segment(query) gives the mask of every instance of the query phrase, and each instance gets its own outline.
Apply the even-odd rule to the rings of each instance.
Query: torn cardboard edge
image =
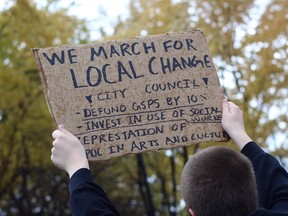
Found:
[[[221,101],[223,94],[204,33],[198,29],[189,31],[163,34],[137,38],[119,40],[105,41],[92,44],[72,45],[66,45],[42,49],[34,48],[33,52],[41,80],[43,90],[51,116],[56,124],[63,123],[68,130],[78,137],[84,146],[89,160],[102,160],[131,153],[138,153],[153,150],[157,150],[188,146],[194,143],[214,141],[228,141],[230,137],[223,131],[219,115],[221,111]],[[114,83],[110,81],[106,83],[87,87],[86,89],[73,86],[71,81],[75,81],[76,77],[80,77],[88,66],[94,69],[105,62],[108,68],[116,68],[121,79],[127,79],[125,82]],[[100,53],[95,62],[89,61],[89,50],[102,46],[105,48],[123,44],[128,47],[134,44],[134,48],[144,42],[154,43],[156,52],[146,54],[142,53],[134,56],[117,56],[117,51],[113,51],[115,57],[106,58]],[[160,63],[153,65],[156,69],[147,74],[143,73],[147,68],[147,62],[153,58],[174,61],[174,67],[179,70],[179,74],[166,72],[158,76],[152,76],[155,71],[161,71]],[[155,92],[151,95],[143,90],[143,84],[150,83],[156,84],[179,85],[175,91]],[[206,58],[207,68],[203,68],[203,64],[187,70],[180,67],[177,59],[189,59],[191,63],[193,58],[198,55]],[[147,99],[154,100],[154,105],[138,113],[130,107],[132,103],[140,103]],[[119,112],[114,115],[105,115],[99,114],[99,109],[125,107],[127,112]],[[116,96],[116,90],[119,91],[117,97],[121,96],[122,90],[122,101],[117,99],[103,101],[99,100],[99,93],[103,98],[104,92],[114,92]],[[188,103],[185,99],[190,92],[196,92],[198,97],[204,101],[201,105]],[[195,133],[187,129],[177,132],[173,131],[173,126],[178,122],[189,125]],[[194,122],[187,115],[195,115],[196,109],[204,115],[198,115],[207,122]],[[180,103],[171,108],[166,100],[172,96],[179,99],[174,103]],[[71,51],[70,62],[58,53]],[[185,118],[175,118],[172,114],[180,111],[186,114]],[[167,52],[163,51],[164,39],[168,49],[175,45],[174,50]],[[203,42],[196,49],[192,43],[197,38]],[[148,133],[149,140],[144,137],[129,134],[141,133]],[[185,43],[185,39],[189,49],[180,50],[181,42]],[[154,116],[154,121],[147,121],[144,111],[151,116]],[[88,120],[88,112],[95,112],[95,116],[89,116],[98,120]],[[56,57],[52,65],[52,55],[57,56],[63,63],[58,63]],[[143,118],[134,125],[135,130],[129,127],[138,118]],[[107,77],[116,70],[112,69],[105,75],[107,79],[115,76]],[[88,81],[95,85],[97,76]],[[172,39],[179,42],[167,45]],[[50,55],[50,59],[43,57],[43,53]],[[208,103],[208,99],[214,101],[218,105]],[[159,131],[149,135],[148,130]],[[102,72],[90,71],[99,74],[104,72],[102,67]],[[194,113],[190,113],[189,108],[194,109]],[[130,62],[130,67],[126,65],[126,61]],[[134,69],[134,79],[128,79],[133,76]],[[85,79],[78,79],[79,83]],[[105,76],[101,74],[102,81]],[[207,106],[202,107],[207,101]],[[157,118],[162,118],[162,120],[155,120]],[[101,128],[101,124],[107,124]],[[207,123],[206,128],[202,125]],[[170,140],[169,134],[173,135]],[[98,102],[95,94],[98,95]],[[71,68],[74,74],[73,78]],[[188,91],[183,86],[187,87]]]

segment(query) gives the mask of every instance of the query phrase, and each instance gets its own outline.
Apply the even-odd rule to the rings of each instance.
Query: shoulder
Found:
[[[284,212],[273,211],[262,208],[257,209],[255,212],[254,212],[248,215],[251,216],[287,216],[287,211],[286,213]]]

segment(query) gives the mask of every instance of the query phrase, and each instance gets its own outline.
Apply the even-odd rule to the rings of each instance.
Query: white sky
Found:
[[[74,15],[82,19],[85,19],[88,23],[92,41],[93,40],[101,39],[98,31],[100,27],[104,28],[105,32],[109,34],[113,34],[113,26],[117,20],[119,16],[123,19],[128,18],[128,11],[127,7],[130,0],[74,0],[75,5],[70,6],[73,0],[60,0],[56,7],[63,7],[65,8],[70,7],[68,12],[70,15]],[[256,7],[252,10],[253,22],[249,23],[249,34],[253,33],[254,29],[257,25],[258,20],[270,0],[256,0]],[[0,0],[0,11],[7,8],[11,7],[15,0]],[[233,77],[229,77],[225,76],[225,80],[221,80],[223,86],[231,86],[231,83],[233,83]],[[239,39],[247,33],[245,29],[242,29],[239,25],[237,32]],[[40,7],[45,5],[46,0],[35,0]],[[173,0],[176,2],[179,0]],[[0,119],[1,121],[1,114]]]
[[[100,39],[99,31],[100,27],[104,29],[106,33],[111,34],[113,33],[113,26],[117,20],[119,16],[123,19],[128,17],[128,7],[129,0],[74,0],[75,4],[71,6],[72,0],[59,0],[56,7],[62,7],[66,8],[69,7],[68,13],[79,17],[88,21],[88,25],[92,39]],[[250,23],[253,32],[255,25],[257,25],[257,20],[270,0],[256,0],[257,7],[252,11],[252,16],[254,16],[254,22]],[[0,10],[4,8],[8,8],[12,5],[15,0],[0,0]],[[35,0],[40,7],[44,5],[47,0]],[[239,27],[237,33],[240,36],[247,33]],[[173,0],[176,2],[178,0]]]
[[[113,34],[113,25],[117,20],[119,16],[123,19],[128,17],[128,10],[127,5],[128,7],[129,0],[75,0],[75,5],[70,7],[69,14],[77,16],[82,19],[88,20],[89,26],[97,26],[97,29],[89,28],[91,35],[92,39],[99,39],[100,35],[99,36],[98,30],[101,26],[108,34]],[[59,4],[61,6],[67,7],[71,4],[71,0],[61,0]],[[42,1],[46,0],[39,0]]]
[[[97,26],[97,29],[89,28],[91,35],[92,39],[99,39],[100,37],[98,30],[101,26],[109,35],[113,33],[112,25],[116,22],[119,16],[123,19],[128,17],[128,10],[127,5],[128,7],[129,0],[74,0],[75,4],[71,6],[72,0],[61,0],[57,3],[57,7],[63,7],[65,8],[70,7],[68,12],[70,15],[74,15],[82,19],[88,20],[89,26]],[[0,0],[0,11],[8,8],[12,6],[14,1],[8,0]],[[37,5],[42,6],[46,4],[46,0],[37,0]]]

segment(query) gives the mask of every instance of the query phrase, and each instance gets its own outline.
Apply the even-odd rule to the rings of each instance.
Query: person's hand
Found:
[[[231,138],[237,145],[241,150],[248,142],[252,141],[251,139],[246,132],[243,119],[243,113],[241,109],[238,106],[231,102],[229,102],[225,99],[223,99],[222,102],[222,113],[223,111],[222,118],[222,126],[224,130],[228,133]]]
[[[86,156],[84,147],[83,146],[77,138],[65,129],[63,125],[59,125],[58,130],[56,130],[52,133],[52,137],[54,138],[53,144],[53,148],[51,150],[51,159],[55,166],[67,172],[71,178],[74,173],[79,169],[81,168],[85,168],[89,169],[89,164]]]

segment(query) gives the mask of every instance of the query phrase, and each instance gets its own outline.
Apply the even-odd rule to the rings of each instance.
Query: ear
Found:
[[[190,208],[188,210],[190,214],[190,216],[197,216],[195,212]]]

